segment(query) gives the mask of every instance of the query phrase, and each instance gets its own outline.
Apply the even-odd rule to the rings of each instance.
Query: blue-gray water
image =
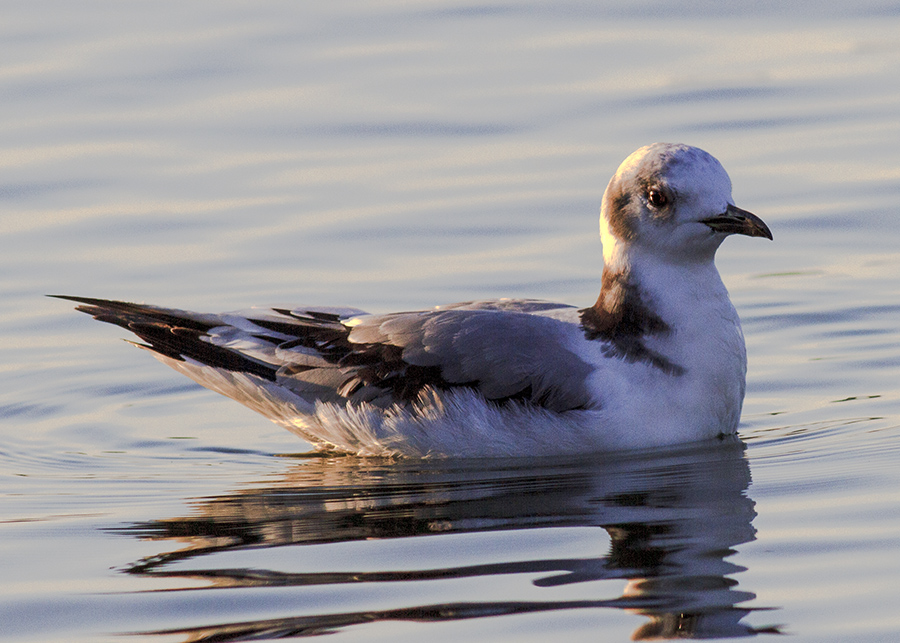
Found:
[[[629,638],[790,634],[793,641],[895,641],[900,635],[900,151],[900,3],[628,3],[583,2],[480,4],[409,2],[30,2],[0,8],[0,638],[15,641],[219,641],[335,633],[339,640],[623,641]],[[620,161],[636,147],[659,139],[699,145],[719,157],[733,178],[736,203],[769,222],[776,240],[729,239],[717,261],[744,323],[751,366],[740,442],[683,451],[560,462],[388,462],[277,457],[306,449],[296,438],[241,407],[191,384],[119,340],[125,333],[92,321],[46,293],[123,298],[205,311],[294,302],[394,311],[478,297],[529,296],[587,305],[597,296],[601,260],[596,219],[602,188]]]

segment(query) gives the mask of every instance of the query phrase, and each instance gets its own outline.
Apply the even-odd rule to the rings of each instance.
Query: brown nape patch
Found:
[[[646,336],[670,334],[671,328],[642,300],[638,283],[627,273],[614,272],[606,268],[603,273],[601,292],[596,303],[591,307],[580,310],[582,326],[586,339],[605,342],[604,354],[611,357],[619,357],[629,362],[646,362],[670,375],[682,375],[685,369],[646,347],[643,341]]]

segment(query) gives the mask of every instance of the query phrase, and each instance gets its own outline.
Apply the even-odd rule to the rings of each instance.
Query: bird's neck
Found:
[[[627,336],[643,336],[668,332],[668,326],[655,310],[651,295],[643,286],[639,278],[630,266],[614,266],[606,265],[603,270],[600,295],[593,306],[583,311],[582,318],[587,334],[603,339],[611,339]]]
[[[692,307],[722,306],[733,311],[726,292],[713,262],[672,263],[635,250],[619,248],[606,254],[600,294],[594,305],[581,311],[581,322],[587,339],[608,342],[614,353],[630,361],[643,361],[654,365],[666,372],[677,374],[680,368],[650,348],[659,345],[658,341],[677,331],[685,330],[698,320],[692,319]],[[731,314],[724,309],[721,314]]]
[[[727,293],[714,263],[714,252],[685,255],[668,255],[655,249],[615,240],[604,244],[604,264],[600,294],[594,306],[598,313],[618,319],[627,320],[636,315],[646,315],[650,319],[639,329],[645,333],[657,333],[663,331],[663,325],[679,324],[679,314],[691,302],[698,303],[711,299],[727,301]],[[662,319],[654,322],[654,316]]]

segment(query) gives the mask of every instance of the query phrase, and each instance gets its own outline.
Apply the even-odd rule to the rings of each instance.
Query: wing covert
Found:
[[[351,329],[348,338],[356,356],[342,361],[346,366],[352,361],[369,366],[370,371],[359,373],[360,385],[391,385],[404,375],[411,375],[422,384],[444,389],[459,386],[466,386],[476,389],[489,400],[504,401],[513,399],[530,402],[558,411],[588,407],[592,401],[584,383],[593,368],[565,346],[573,331],[569,324],[543,316],[492,309],[449,309],[370,317]],[[379,382],[378,370],[385,372]]]

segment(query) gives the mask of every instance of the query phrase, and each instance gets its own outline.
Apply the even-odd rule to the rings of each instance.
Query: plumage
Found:
[[[468,302],[419,311],[373,315],[357,309],[324,307],[258,308],[235,313],[205,314],[101,299],[61,296],[79,302],[77,309],[132,331],[155,357],[203,385],[243,403],[311,442],[317,449],[372,455],[443,456],[547,455],[658,446],[713,437],[736,431],[744,393],[746,358],[739,320],[714,265],[715,250],[730,233],[772,238],[767,226],[756,216],[733,205],[729,178],[716,159],[696,147],[659,143],[639,149],[623,162],[606,189],[600,210],[604,260],[600,295],[594,305],[581,309],[551,302],[507,299]]]

